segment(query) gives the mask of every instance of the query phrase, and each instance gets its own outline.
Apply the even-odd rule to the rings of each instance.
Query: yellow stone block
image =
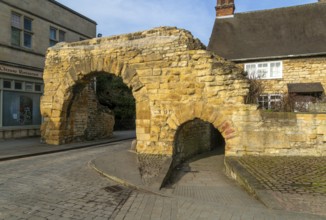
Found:
[[[143,141],[147,141],[150,140],[151,137],[150,134],[137,134],[137,140]]]
[[[178,127],[178,126],[174,120],[170,117],[167,121],[167,123],[171,129],[172,129],[176,130]]]
[[[288,134],[287,136],[289,141],[292,142],[303,142],[307,141],[307,136],[304,134]]]
[[[199,118],[201,117],[204,106],[203,102],[195,102],[194,105],[194,113],[195,117]]]
[[[326,135],[326,125],[321,125],[317,127],[317,134],[322,134]]]
[[[51,116],[52,118],[56,118],[62,116],[62,111],[58,110],[52,110]]]

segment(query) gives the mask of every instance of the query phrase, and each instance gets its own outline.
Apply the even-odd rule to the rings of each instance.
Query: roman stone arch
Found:
[[[63,144],[73,140],[74,134],[70,125],[74,123],[70,117],[71,106],[75,97],[97,73],[113,74],[122,78],[124,83],[131,89],[136,102],[136,119],[137,153],[172,155],[174,137],[179,126],[188,121],[197,118],[210,123],[221,132],[226,141],[226,151],[231,153],[240,140],[238,136],[236,115],[242,111],[244,104],[244,97],[248,91],[248,83],[241,68],[205,50],[205,46],[192,36],[190,32],[180,29],[168,27],[161,27],[147,31],[130,34],[90,40],[72,43],[61,43],[49,49],[47,53],[44,75],[44,94],[41,100],[41,109],[44,120],[41,130],[42,138],[45,142],[52,144]]]

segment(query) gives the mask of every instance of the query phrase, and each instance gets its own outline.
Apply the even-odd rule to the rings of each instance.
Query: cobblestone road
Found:
[[[0,163],[0,219],[109,219],[113,219],[124,202],[132,191],[124,188],[118,192],[112,192],[104,188],[117,184],[100,176],[93,170],[87,166],[88,161],[103,152],[106,148],[89,149],[81,150],[23,159]],[[109,148],[118,147],[115,145]]]
[[[172,220],[179,219],[219,219],[224,220],[235,219],[323,219],[322,217],[281,211],[271,210],[259,205],[250,206],[242,203],[235,204],[205,201],[196,197],[178,196],[162,196],[128,189],[100,176],[87,165],[89,161],[108,151],[126,149],[130,148],[130,142],[126,141],[121,144],[116,144],[106,147],[86,149],[10,161],[0,162],[0,219],[76,219],[139,219],[143,220],[150,219]]]

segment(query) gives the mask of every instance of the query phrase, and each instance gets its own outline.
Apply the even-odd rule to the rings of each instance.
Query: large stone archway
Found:
[[[185,122],[197,118],[212,124],[220,131],[226,142],[226,154],[236,154],[236,146],[240,140],[234,116],[244,108],[244,97],[248,90],[248,83],[241,69],[206,50],[204,46],[187,31],[175,28],[161,27],[152,30],[130,34],[96,39],[73,43],[62,43],[48,49],[44,74],[45,89],[41,102],[41,109],[44,120],[41,133],[44,141],[51,144],[63,144],[72,140],[73,133],[69,124],[69,113],[76,86],[86,84],[97,73],[113,74],[122,78],[124,83],[131,88],[136,101],[136,118],[137,152],[149,154],[158,154],[173,155],[173,142],[177,128]]]

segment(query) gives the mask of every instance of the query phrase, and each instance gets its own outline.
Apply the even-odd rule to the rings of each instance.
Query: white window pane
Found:
[[[12,45],[19,46],[20,46],[20,40],[21,42],[20,34],[20,30],[12,27],[11,36],[11,41]]]
[[[254,64],[246,64],[245,67],[245,71],[247,71],[249,79],[250,78],[255,78],[256,76],[256,65]]]
[[[268,67],[268,63],[259,63],[258,66],[260,68],[264,68]]]
[[[24,46],[30,48],[32,47],[32,35],[28,33],[25,32],[24,35]]]
[[[270,64],[270,76],[273,78],[283,77],[282,76],[281,62],[274,62]]]
[[[269,77],[267,76],[268,72],[268,63],[260,63],[256,66],[258,66],[257,73],[257,77],[263,79]]]
[[[17,14],[13,13],[12,14],[11,21],[11,25],[18,28],[21,28],[20,19],[21,16]]]
[[[259,69],[258,71],[257,69],[257,78],[262,79],[266,78],[267,76],[267,71],[263,69]]]
[[[60,30],[59,33],[59,42],[61,42],[65,41],[65,32]]]
[[[27,18],[24,18],[24,29],[30,31],[32,31],[32,20]]]
[[[53,40],[57,40],[57,30],[54,28],[50,28],[50,39]]]

